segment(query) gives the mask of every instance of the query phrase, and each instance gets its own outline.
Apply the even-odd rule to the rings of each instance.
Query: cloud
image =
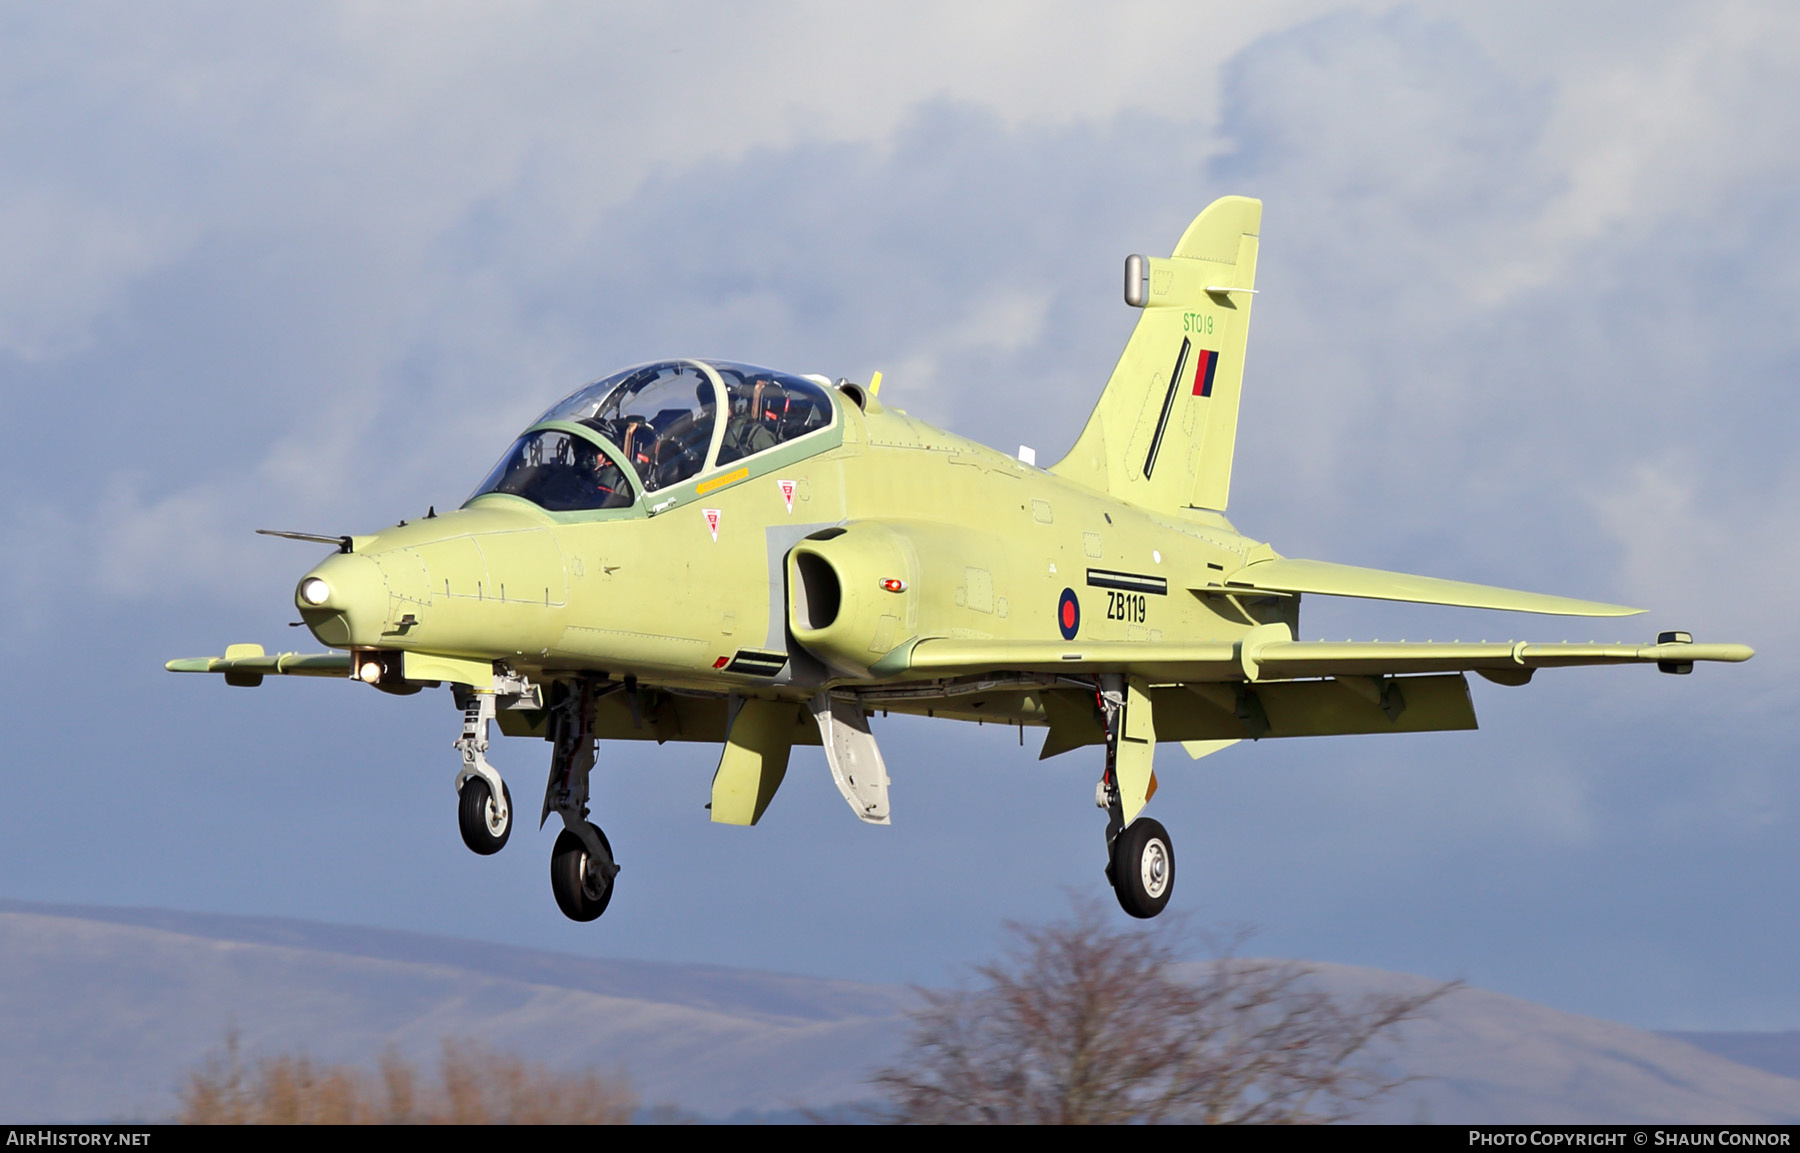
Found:
[[[1692,917],[1710,912],[1708,885],[1792,874],[1777,842],[1795,808],[1787,668],[1799,486],[1793,462],[1800,217],[1792,206],[1792,18],[1757,6],[1294,6],[1079,8],[966,4],[925,10],[428,6],[11,15],[0,63],[13,76],[0,131],[0,238],[22,254],[0,271],[0,476],[10,491],[7,650],[22,662],[77,652],[133,676],[231,629],[280,629],[302,547],[249,536],[255,526],[357,532],[460,500],[522,424],[557,396],[626,362],[693,351],[861,378],[885,370],[884,399],[1005,449],[1030,442],[1047,461],[1074,439],[1136,316],[1117,299],[1122,256],[1168,250],[1194,212],[1220,193],[1261,195],[1266,225],[1231,515],[1287,552],[1646,604],[1660,626],[1768,645],[1755,663],[1678,678],[1633,669],[1543,676],[1524,690],[1474,685],[1484,731],[1408,741],[1262,743],[1171,774],[1157,803],[1180,833],[1194,907],[1263,920],[1280,948],[1405,967],[1492,965],[1512,991],[1555,990],[1562,939],[1614,965],[1721,971],[1707,944],[1635,929],[1649,894]],[[707,903],[747,842],[698,841],[667,867],[702,909],[640,914],[630,948],[704,951],[728,934],[766,964],[912,978],[974,953],[1052,872],[1093,883],[1098,828],[1073,830],[1094,766],[1030,761],[987,736],[893,724],[882,730],[918,838],[875,850],[794,824],[759,866],[810,894],[773,908]],[[230,798],[321,777],[316,796],[393,836],[387,873],[343,847],[310,911],[567,944],[496,888],[475,913],[443,885],[442,815],[344,749],[378,749],[384,771],[445,736],[448,710],[294,684],[225,699],[161,680],[116,681],[118,728],[157,732],[206,708],[207,738],[143,753],[241,870],[147,858],[122,827],[66,883],[175,903],[258,901],[292,887],[262,846],[269,815]],[[689,747],[619,756],[620,821],[649,829],[698,813],[710,751]],[[1307,602],[1306,629],[1342,634],[1565,636],[1565,624]],[[14,749],[20,762],[105,772],[104,750],[65,748],[93,720],[74,693],[53,694]],[[891,863],[906,904],[844,933],[807,909],[867,907],[831,867],[786,869],[803,854]],[[975,843],[1017,883],[969,887],[959,870]],[[1654,1020],[1654,996],[1625,990],[1583,1004]],[[126,807],[180,830],[193,818],[146,791]],[[1792,941],[1738,924],[1713,935],[1720,950]],[[294,824],[344,828],[294,784]],[[48,822],[13,874],[80,831]],[[229,745],[256,742],[268,776],[246,783]],[[283,728],[296,693],[328,690],[332,699]],[[48,782],[24,802],[62,811]]]

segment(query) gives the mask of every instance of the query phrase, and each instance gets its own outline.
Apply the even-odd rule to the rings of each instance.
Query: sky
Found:
[[[497,858],[470,855],[454,831],[457,715],[445,691],[401,699],[332,681],[271,681],[251,692],[161,667],[241,641],[316,650],[292,621],[292,584],[319,552],[251,529],[363,532],[460,502],[530,417],[587,380],[662,355],[715,356],[862,380],[882,370],[884,402],[1007,451],[1026,443],[1052,461],[1073,442],[1136,318],[1118,291],[1126,253],[1167,254],[1191,217],[1220,194],[1262,198],[1265,226],[1229,516],[1285,553],[1645,606],[1646,616],[1598,622],[1308,599],[1304,636],[1646,640],[1665,628],[1757,647],[1754,661],[1668,678],[1646,668],[1546,671],[1525,689],[1474,683],[1480,732],[1244,743],[1197,764],[1167,745],[1154,810],[1176,841],[1176,910],[1200,928],[1256,927],[1252,952],[1422,972],[1652,1028],[1800,1028],[1796,645],[1800,324],[1800,12],[1780,3],[1188,3],[1174,4],[92,4],[0,6],[0,651],[21,690],[1,755],[13,815],[0,846],[0,894],[19,899],[276,915],[414,929],[597,955],[731,964],[880,981],[950,982],[996,950],[1005,920],[1041,921],[1104,889],[1093,756],[1036,761],[1036,734],[891,719],[877,724],[892,782],[893,827],[864,828],[844,809],[817,750],[798,750],[780,796],[756,829],[711,827],[704,810],[716,749],[602,745],[593,806],[625,870],[606,918],[575,926],[556,913],[544,874],[552,835],[522,826]],[[546,767],[541,743],[501,741],[492,757],[525,799]]]

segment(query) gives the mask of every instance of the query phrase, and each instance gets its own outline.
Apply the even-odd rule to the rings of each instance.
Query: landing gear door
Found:
[[[810,708],[819,727],[825,754],[838,790],[860,820],[871,824],[886,825],[890,823],[887,789],[889,783],[884,762],[858,699],[821,692],[811,699]]]

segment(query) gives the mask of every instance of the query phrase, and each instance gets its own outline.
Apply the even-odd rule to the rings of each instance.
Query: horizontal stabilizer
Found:
[[[1339,596],[1553,615],[1615,617],[1639,614],[1642,609],[1483,585],[1306,559],[1278,559],[1254,563],[1235,572],[1223,582],[1193,589],[1200,594],[1254,593],[1258,591]]]

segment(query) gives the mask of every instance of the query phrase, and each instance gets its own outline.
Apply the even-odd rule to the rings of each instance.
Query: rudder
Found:
[[[1051,471],[1146,508],[1169,511],[1190,507],[1225,510],[1228,497],[1260,227],[1261,201],[1233,196],[1214,201],[1188,226],[1170,258],[1141,260],[1143,284],[1127,286],[1127,297],[1144,311],[1075,447]]]

